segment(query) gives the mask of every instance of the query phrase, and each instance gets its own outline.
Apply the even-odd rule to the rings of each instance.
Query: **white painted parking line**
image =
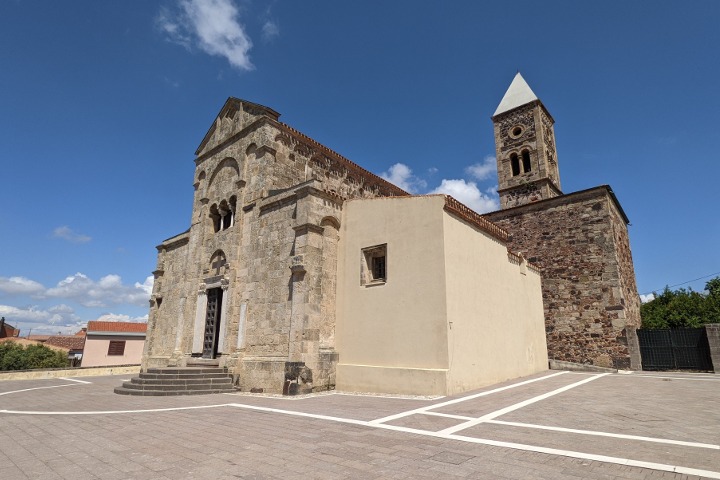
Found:
[[[469,421],[445,429],[439,432],[442,434],[452,434],[461,430],[477,425],[486,421],[506,414],[558,394],[608,375],[607,373],[602,373],[582,380],[574,383],[526,400],[490,413]]]
[[[456,419],[463,420],[473,420],[477,417],[460,416],[460,415],[447,414],[438,412],[427,411],[423,411],[425,412],[419,412],[418,414],[443,417]]]
[[[582,452],[500,441],[435,432],[379,423],[315,414],[242,404],[230,404],[237,408],[284,414],[294,416],[339,422],[419,435],[479,444],[509,448],[513,449],[568,457],[623,465],[691,475],[695,475],[715,479],[720,479],[720,472],[696,469],[692,468],[630,459],[626,458],[592,454]]]
[[[46,389],[57,388],[71,386],[76,386],[78,385],[74,383],[72,384],[64,384],[51,386],[37,387],[25,389],[11,391],[5,392],[0,393],[0,396],[29,391],[35,390]]]
[[[92,411],[26,411],[4,410],[0,410],[0,413],[23,415],[96,415],[119,414],[144,413],[151,413],[189,410],[208,409],[222,407],[235,406],[235,404],[218,404],[216,405],[193,406],[150,409],[124,410]],[[43,387],[47,388],[51,387]]]
[[[75,382],[83,384],[92,384],[92,382],[76,379],[72,378],[62,377],[58,377],[58,379],[63,380]]]
[[[666,376],[656,375],[636,374],[632,374],[632,378],[644,378],[663,379],[680,380],[697,381],[701,381],[720,382],[720,375],[714,378],[710,376],[700,378],[696,377],[694,378],[688,377]],[[618,378],[622,378],[619,376],[612,376]]]
[[[462,397],[444,402],[423,407],[392,415],[378,419],[372,420],[370,424],[379,424],[408,416],[447,406],[485,396],[525,385],[568,373],[569,372],[563,371],[529,380],[524,381],[487,391]]]
[[[573,429],[569,428],[548,426],[515,422],[495,420],[486,420],[485,423],[545,430],[587,435],[608,437],[642,441],[678,445],[699,448],[705,448],[709,449],[720,450],[720,445],[702,443],[641,436],[586,430]]]

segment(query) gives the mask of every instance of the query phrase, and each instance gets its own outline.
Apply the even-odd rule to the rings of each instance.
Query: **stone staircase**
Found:
[[[228,373],[226,368],[202,365],[202,366],[151,368],[119,386],[114,389],[115,394],[148,396],[196,395],[235,392],[231,377]]]

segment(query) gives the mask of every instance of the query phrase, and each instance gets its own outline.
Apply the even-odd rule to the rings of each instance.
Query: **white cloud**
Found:
[[[53,237],[60,238],[68,241],[72,243],[86,243],[93,239],[89,236],[75,232],[67,226],[61,226],[53,229]]]
[[[483,213],[493,211],[499,209],[499,199],[491,194],[481,192],[475,182],[458,179],[443,179],[440,186],[429,193],[436,194],[440,193],[450,195],[467,206],[479,213]]]
[[[262,30],[262,36],[263,40],[267,42],[272,40],[279,35],[280,31],[277,22],[269,20],[264,23]]]
[[[483,161],[474,164],[465,168],[465,173],[477,180],[485,180],[494,177],[497,171],[497,166],[495,156],[486,156]]]
[[[72,299],[86,307],[104,307],[111,304],[129,304],[141,306],[146,306],[152,290],[153,280],[152,276],[147,277],[142,285],[137,282],[132,286],[123,284],[120,276],[112,274],[104,276],[97,283],[82,273],[77,273],[59,282],[56,286],[45,291],[45,296],[56,298]]]
[[[35,281],[22,277],[0,277],[0,292],[3,292],[15,295],[31,294],[38,294],[44,291],[45,287],[41,284]]]
[[[157,24],[171,42],[181,45],[188,49],[195,47],[211,55],[224,57],[233,67],[243,70],[250,70],[254,69],[249,57],[249,51],[253,44],[239,20],[239,11],[232,0],[179,0],[179,11],[173,12],[163,8],[156,19]]]
[[[132,317],[128,315],[122,314],[107,313],[102,315],[97,318],[98,321],[121,322],[131,322],[140,323],[148,321],[148,315],[141,316],[137,317]]]
[[[410,193],[417,193],[417,191],[426,187],[426,182],[412,174],[412,170],[407,165],[400,163],[396,163],[389,168],[388,171],[380,174],[382,178],[405,190]]]
[[[650,293],[648,294],[641,294],[640,297],[641,303],[646,303],[651,301],[655,299],[655,295],[654,293]]]
[[[21,328],[21,335],[27,335],[31,329],[34,333],[40,333],[44,332],[53,333],[61,332],[66,333],[75,333],[83,323],[70,306],[60,304],[44,309],[34,305],[22,307],[17,307],[5,305],[0,305],[0,316],[4,316],[7,322],[17,328]]]

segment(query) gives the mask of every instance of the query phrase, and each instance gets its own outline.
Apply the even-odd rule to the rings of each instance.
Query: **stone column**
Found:
[[[715,374],[720,374],[720,322],[715,324],[707,324],[705,325],[712,363]]]
[[[220,336],[218,342],[218,353],[227,353],[225,350],[225,342],[228,329],[229,319],[227,315],[227,309],[230,293],[229,284],[223,282],[221,286],[223,293],[221,305],[220,322],[220,331],[216,333]]]
[[[205,324],[205,318],[207,307],[207,296],[204,283],[202,284],[198,294],[195,319],[194,324],[194,330],[192,348],[192,353],[202,353],[203,349],[204,332]]]
[[[292,362],[300,362],[302,355],[302,342],[304,326],[304,315],[305,311],[304,306],[305,302],[303,284],[306,272],[305,268],[303,255],[297,255],[292,258],[290,267],[292,287],[291,313],[289,330],[288,351],[288,360]]]

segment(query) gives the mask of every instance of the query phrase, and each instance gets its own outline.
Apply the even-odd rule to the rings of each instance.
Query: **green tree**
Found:
[[[0,342],[0,371],[15,370],[21,370],[47,368],[58,368],[67,367],[69,363],[67,356],[64,352],[53,350],[43,345],[30,345],[26,347],[12,341]]]
[[[706,283],[705,287],[708,293],[706,294],[683,288],[673,291],[666,287],[662,293],[656,294],[654,300],[641,305],[642,328],[648,328],[653,329],[666,328],[698,327],[708,323],[720,323],[720,277],[716,277]]]

